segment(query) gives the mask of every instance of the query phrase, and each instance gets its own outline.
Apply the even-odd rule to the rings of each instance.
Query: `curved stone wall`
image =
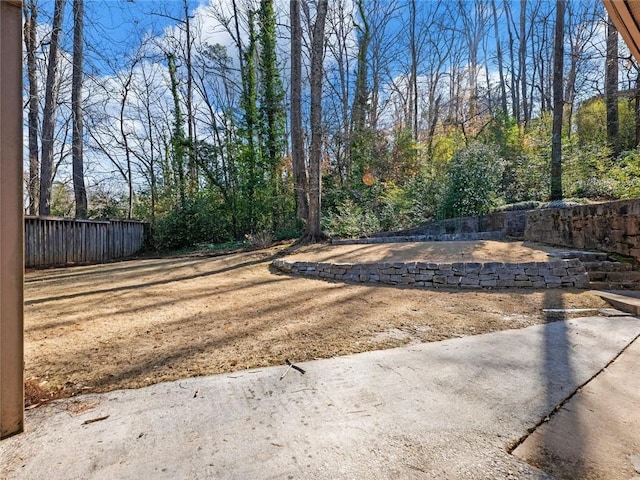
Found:
[[[588,288],[589,279],[584,267],[578,259],[556,260],[545,262],[509,263],[494,262],[478,263],[435,263],[421,262],[367,263],[359,264],[343,263],[339,264],[296,261],[277,259],[271,264],[279,270],[289,274],[348,282],[396,285],[410,285],[415,287],[436,288],[556,288]]]

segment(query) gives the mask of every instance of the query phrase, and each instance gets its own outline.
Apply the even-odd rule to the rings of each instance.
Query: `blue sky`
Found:
[[[160,36],[166,28],[176,24],[170,17],[183,18],[183,2],[179,0],[85,0],[85,13],[86,59],[87,67],[95,69],[102,73],[100,56],[104,55],[108,58],[121,56],[133,49],[144,35]],[[73,0],[67,0],[65,9],[64,34],[63,44],[65,50],[71,51],[73,20],[72,8]],[[49,23],[52,16],[54,0],[38,1],[39,9],[39,23]],[[187,0],[190,12],[203,2],[195,0]]]

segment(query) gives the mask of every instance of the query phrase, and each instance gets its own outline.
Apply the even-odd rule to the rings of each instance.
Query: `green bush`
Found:
[[[610,170],[613,164],[611,157],[611,150],[606,145],[593,143],[580,145],[572,141],[566,143],[563,153],[563,191],[566,197],[613,198],[616,187],[616,181],[610,176]]]
[[[175,250],[193,246],[199,243],[220,243],[232,240],[230,233],[232,230],[229,224],[229,220],[223,206],[212,204],[207,197],[199,197],[188,201],[183,208],[177,208],[171,211],[165,216],[156,220],[153,230],[154,245],[159,250]]]
[[[337,208],[335,212],[331,212],[323,218],[323,229],[330,237],[349,238],[356,238],[369,235],[380,230],[380,224],[377,218],[372,211],[368,211],[357,205],[351,199],[345,199]]]
[[[586,145],[604,145],[607,143],[606,122],[606,107],[604,97],[598,96],[585,101],[578,109],[575,115],[575,125],[578,142],[581,146]],[[622,95],[618,102],[619,124],[619,134],[617,138],[618,147],[623,150],[630,149],[635,147],[635,107],[633,98]]]
[[[609,170],[609,176],[616,182],[613,193],[616,198],[626,199],[633,198],[640,198],[640,150],[636,149],[622,154],[620,160]]]
[[[442,218],[482,215],[488,213],[500,203],[500,198],[498,191],[504,170],[504,161],[498,155],[495,147],[477,143],[473,143],[466,148],[457,152],[454,156],[449,166],[446,189],[440,211]]]

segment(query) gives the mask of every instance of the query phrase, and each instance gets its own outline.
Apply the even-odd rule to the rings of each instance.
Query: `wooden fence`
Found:
[[[101,263],[133,255],[140,251],[145,245],[145,241],[148,230],[148,223],[131,220],[108,220],[104,221],[90,220],[82,220],[62,218],[25,216],[25,267],[60,266],[74,264],[90,264]]]

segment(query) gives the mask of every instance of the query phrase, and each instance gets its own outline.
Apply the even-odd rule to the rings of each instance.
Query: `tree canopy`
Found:
[[[201,242],[215,243],[255,238],[266,240],[298,236],[365,235],[377,230],[408,227],[437,218],[485,213],[506,204],[566,197],[609,199],[636,196],[640,132],[640,70],[609,22],[600,1],[572,0],[554,2],[495,0],[417,2],[413,0],[227,0],[220,2],[72,2],[25,1],[25,116],[28,145],[25,212],[35,214],[137,217],[153,221],[158,248],[179,248]]]

